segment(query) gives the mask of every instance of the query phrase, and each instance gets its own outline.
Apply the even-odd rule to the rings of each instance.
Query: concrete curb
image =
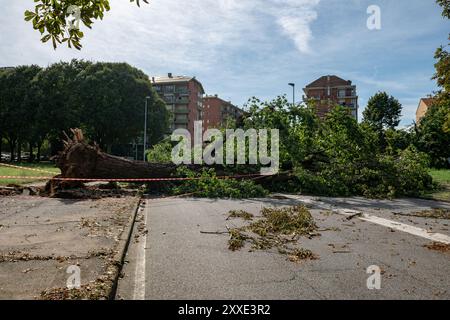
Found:
[[[118,282],[124,263],[125,258],[131,239],[138,212],[143,199],[143,197],[140,197],[134,209],[134,213],[130,217],[130,219],[126,229],[122,233],[121,238],[118,245],[118,251],[115,255],[113,259],[116,267],[115,272],[113,276],[113,283],[111,288],[111,292],[109,294],[109,300],[114,300],[116,295],[117,290]]]

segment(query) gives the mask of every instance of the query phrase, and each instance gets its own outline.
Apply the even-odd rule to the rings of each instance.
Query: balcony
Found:
[[[175,103],[178,104],[188,104],[190,102],[189,99],[190,98],[181,97],[177,99],[176,99]]]
[[[189,109],[185,107],[183,108],[175,108],[174,111],[175,114],[187,114],[189,113]]]
[[[189,95],[189,92],[187,88],[183,87],[178,87],[175,89],[175,93],[181,95]]]
[[[188,119],[186,118],[175,118],[174,123],[177,124],[188,124]]]

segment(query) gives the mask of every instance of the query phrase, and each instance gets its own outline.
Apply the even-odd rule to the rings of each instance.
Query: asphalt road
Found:
[[[417,211],[439,207],[450,208],[449,204],[423,200],[406,199],[391,201],[368,200],[360,198],[340,199],[286,196],[290,198],[247,200],[173,199],[148,199],[141,211],[135,227],[133,239],[126,258],[128,262],[118,288],[117,299],[384,299],[450,299],[450,253],[425,248],[435,239],[450,242],[449,220],[408,216]],[[227,231],[227,227],[239,226],[243,223],[240,219],[226,220],[228,210],[241,209],[257,215],[262,207],[295,205],[301,203],[308,205],[321,231],[319,237],[299,239],[301,247],[309,249],[319,258],[296,263],[289,261],[275,250],[251,252],[249,245],[239,251],[232,252],[227,248],[228,234],[205,234],[200,231]],[[373,264],[381,268],[381,288],[369,290],[367,286],[367,268]]]
[[[117,198],[109,198],[93,200],[76,200],[49,198],[34,196],[1,196],[0,201],[0,299],[31,299],[40,298],[41,291],[56,288],[65,288],[70,274],[67,273],[68,267],[76,265],[80,268],[80,284],[85,285],[104,275],[108,271],[107,266],[109,262],[104,254],[111,251],[115,253],[118,249],[119,240],[128,235],[121,235],[128,225],[134,212],[137,201],[135,197]]]

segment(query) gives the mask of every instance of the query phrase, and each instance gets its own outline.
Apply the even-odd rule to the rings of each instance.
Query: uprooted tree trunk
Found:
[[[84,138],[82,130],[78,129],[71,129],[74,138],[69,138],[66,134],[66,141],[64,141],[64,149],[56,158],[56,165],[61,169],[61,174],[54,178],[101,179],[133,179],[164,178],[171,177],[176,171],[177,165],[169,163],[149,163],[141,161],[134,161],[115,156],[102,152],[97,144],[88,144]],[[83,181],[78,181],[51,180],[47,184],[46,191],[53,195],[59,189],[75,188],[83,186]],[[199,171],[204,167],[196,165],[193,165],[188,167],[195,171]],[[217,174],[221,174],[220,168],[216,168]]]
[[[91,145],[85,142],[81,129],[72,129],[74,136],[72,139],[68,138],[64,141],[65,147],[63,151],[58,155],[56,164],[61,170],[61,176],[67,178],[121,179],[157,178],[168,177],[176,171],[176,165],[172,164],[165,164],[149,163],[141,161],[134,161],[115,156],[102,152],[97,144]]]
[[[54,178],[99,179],[135,179],[162,178],[173,177],[176,172],[178,166],[170,163],[149,163],[141,161],[134,161],[115,156],[102,152],[97,144],[88,144],[84,138],[83,133],[81,129],[71,129],[74,138],[69,138],[66,134],[66,141],[64,141],[64,150],[60,152],[57,158],[56,165],[61,169],[61,174]],[[53,195],[62,189],[76,188],[83,187],[83,181],[60,180],[56,179],[48,182],[46,186],[47,193]],[[288,178],[284,174],[276,176],[268,176],[258,180],[258,182],[263,184],[270,183]],[[224,166],[212,166],[218,176],[227,175]],[[206,166],[198,165],[189,165],[188,168],[199,173]],[[248,173],[248,168],[243,167],[246,173]]]

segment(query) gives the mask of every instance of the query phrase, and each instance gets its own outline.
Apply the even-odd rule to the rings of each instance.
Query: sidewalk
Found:
[[[72,200],[25,196],[12,196],[10,197],[0,197],[0,299],[29,299],[106,298],[110,296],[126,242],[139,199],[134,197],[106,198],[98,200]],[[67,279],[73,274],[67,272],[68,266],[78,266],[80,271],[81,290],[66,290]]]

